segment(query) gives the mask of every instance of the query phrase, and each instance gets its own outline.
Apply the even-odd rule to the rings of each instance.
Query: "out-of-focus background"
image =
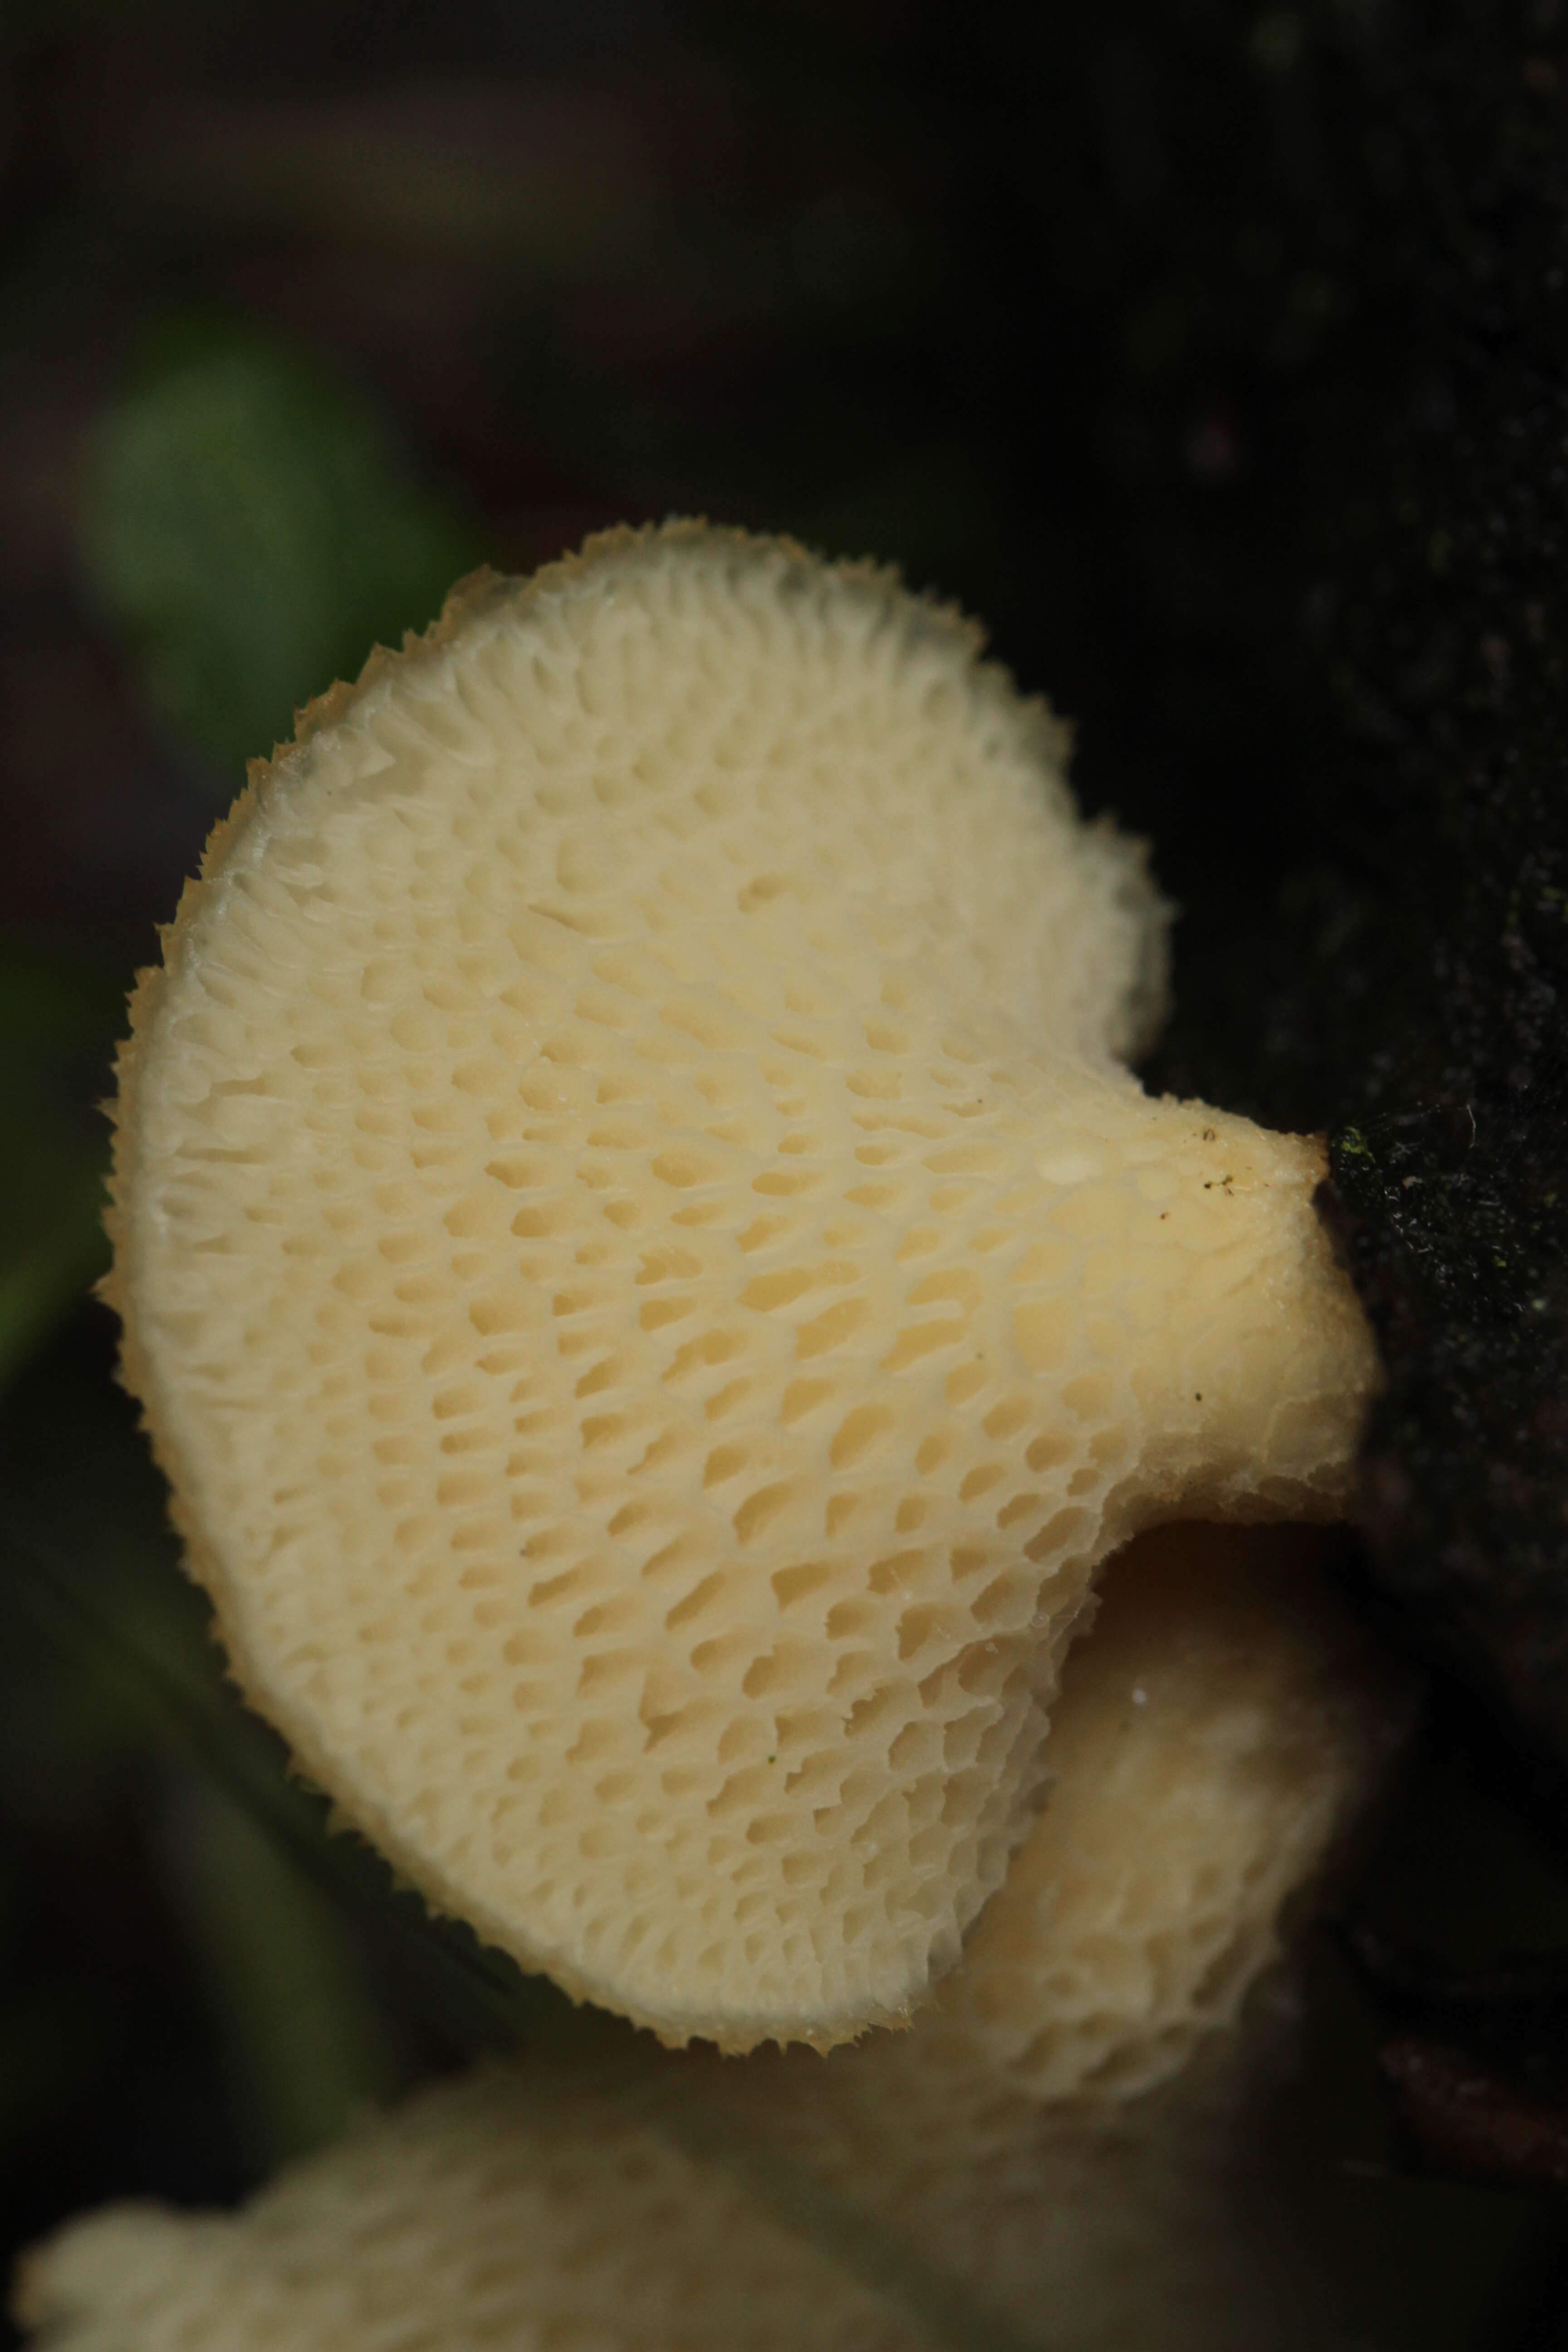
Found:
[[[693,511],[882,559],[985,617],[1002,657],[1077,723],[1079,793],[1152,835],[1162,879],[1182,905],[1174,1059],[1246,1105],[1258,925],[1292,891],[1330,935],[1347,904],[1314,862],[1324,806],[1356,793],[1335,630],[1394,478],[1423,319],[1405,237],[1425,152],[1402,108],[1409,59],[1476,12],[1343,0],[1053,0],[1025,14],[887,0],[469,0],[461,10],[429,0],[5,0],[0,33],[0,2255],[108,2194],[227,2200],[374,2100],[498,2032],[487,1995],[288,1782],[272,1743],[228,1698],[114,1367],[113,1320],[93,1301],[110,1065],[127,985],[253,756],[290,732],[294,707],[435,613],[450,581],[479,561],[524,572],[607,524]],[[1568,1945],[1568,1889],[1501,1801],[1480,1790],[1437,1730],[1367,1869],[1363,1906],[1458,1963]],[[1557,2214],[1527,2192],[1489,2189],[1456,2215],[1500,2244],[1478,2345],[1552,2343]],[[1352,2148],[1370,2198],[1414,2193],[1369,2095]]]

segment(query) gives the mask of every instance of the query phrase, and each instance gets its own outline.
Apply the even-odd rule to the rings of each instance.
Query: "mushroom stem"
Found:
[[[1078,1106],[1072,1150],[1034,1149],[1033,1188],[1019,1204],[1026,1242],[1014,1261],[1010,1335],[1018,1360],[1059,1412],[1116,1430],[1121,1448],[1100,1454],[1119,1473],[1097,1495],[1094,1565],[1148,1527],[1183,1518],[1324,1520],[1343,1517],[1352,1496],[1354,1440],[1376,1379],[1376,1355],[1366,1324],[1311,1204],[1326,1166],[1321,1139],[1269,1133],[1246,1119],[1169,1097],[1154,1099],[1109,1076],[1090,1107]]]

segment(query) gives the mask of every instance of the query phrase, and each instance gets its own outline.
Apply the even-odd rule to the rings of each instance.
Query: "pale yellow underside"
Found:
[[[1164,918],[1135,848],[1073,814],[1058,730],[977,657],[968,632],[889,584],[727,533],[624,536],[521,591],[488,593],[438,638],[342,696],[231,823],[143,997],[121,1097],[116,1290],[138,1387],[237,1672],[314,1777],[423,1889],[523,1960],[672,2037],[837,2039],[911,2008],[948,1968],[1028,1823],[1060,1653],[1104,1556],[1161,1517],[1331,1516],[1342,1507],[1373,1349],[1310,1208],[1318,1147],[1142,1092],[1115,1058],[1146,1036],[1160,999]]]
[[[121,2209],[79,2225],[31,2260],[23,2302],[53,2352],[772,2352],[925,2342],[910,2314],[970,2321],[964,2342],[1037,2346],[1048,2352],[1212,2352],[1327,2343],[1319,2303],[1301,2310],[1244,2227],[1247,2130],[1240,2001],[1279,1949],[1280,1906],[1311,1885],[1408,1717],[1404,1692],[1334,1602],[1297,1531],[1173,1530],[1149,1539],[1115,1566],[1096,1627],[1072,1654],[1047,1754],[1056,1775],[1043,1811],[939,2000],[905,2033],[877,2033],[854,2049],[706,2061],[627,2047],[617,2092],[526,2067],[424,2095],[389,2123],[290,2175],[231,2222]],[[1305,2273],[1328,2258],[1306,2244]]]

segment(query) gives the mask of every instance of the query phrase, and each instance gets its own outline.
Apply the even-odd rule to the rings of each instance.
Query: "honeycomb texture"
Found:
[[[900,2240],[994,2315],[1015,2341],[1052,2352],[1323,2346],[1323,2300],[1294,2284],[1288,2299],[1246,2189],[1266,2142],[1268,2079],[1296,2041],[1282,1932],[1382,1782],[1413,1720],[1412,1690],[1349,1616],[1325,1573],[1334,1541],[1313,1530],[1172,1525],[1139,1539],[1109,1566],[1092,1629],[1070,1653],[1046,1753],[1053,1776],[1045,1807],[953,1970],[910,2028],[828,2053],[760,2052],[743,2065],[666,2057],[667,2097],[712,2101],[760,2155],[809,2168],[837,2203]]]
[[[1251,1528],[1172,1522],[1135,1541],[1108,1567],[1091,1631],[1074,1643],[1045,1754],[1051,1782],[1044,1807],[954,1970],[909,2034],[866,2046],[857,2064],[935,2086],[951,2077],[1005,2080],[1038,2103],[1115,2104],[1152,2088],[1182,2069],[1203,2042],[1235,2024],[1248,1990],[1281,1953],[1281,1916],[1288,1900],[1313,1880],[1409,1727],[1408,1694],[1340,1602],[1323,1570],[1337,1539],[1301,1527]]]
[[[118,1117],[113,1297],[127,1321],[126,1358],[238,1677],[313,1776],[420,1887],[521,1959],[675,2039],[833,2041],[909,2011],[946,1970],[1031,1818],[1057,1664],[1100,1559],[1162,1517],[1334,1516],[1374,1365],[1370,1337],[1310,1211],[1319,1146],[1142,1092],[1116,1058],[1146,1039],[1162,1001],[1164,917],[1136,847],[1074,815],[1058,729],[978,656],[973,632],[871,572],[833,570],[783,544],[676,527],[614,537],[521,587],[487,581],[456,599],[433,635],[326,698],[220,831],[134,1006]]]
[[[1137,1543],[1110,1567],[1094,1628],[1069,1656],[1047,1754],[1056,1775],[1046,1808],[952,1974],[912,2028],[829,2054],[763,2053],[739,2063],[626,2047],[617,2100],[530,2066],[426,2096],[393,2122],[293,2175],[234,2223],[121,2210],[78,2224],[26,2266],[24,2312],[60,2352],[251,2352],[251,2347],[449,2344],[624,2352],[699,2346],[905,2346],[909,2313],[944,2342],[1062,2352],[1308,2352],[1354,2340],[1360,2286],[1308,2226],[1283,2252],[1268,2211],[1300,2191],[1268,2170],[1278,2111],[1271,2081],[1297,2022],[1288,2000],[1239,2005],[1279,1949],[1279,1907],[1311,1882],[1408,1721],[1407,1694],[1342,1615],[1304,1531],[1168,1528]],[[1424,2240],[1413,2253],[1425,2277],[1444,2257]]]
[[[1125,2105],[1181,2072],[1203,2044],[1235,2027],[1250,1990],[1281,1954],[1285,1907],[1317,1878],[1410,1728],[1410,1691],[1339,1601],[1324,1568],[1338,1544],[1324,1531],[1170,1523],[1132,1542],[1108,1568],[1091,1630],[1072,1647],[1045,1752],[1050,1778],[1044,1805],[955,1968],[906,2033],[875,2035],[824,2063],[799,2053],[762,2053],[745,2069],[720,2066],[710,2079],[780,2127],[800,2102],[802,2147],[816,2144],[825,2113],[866,2114],[873,2138],[942,2168],[955,2134],[970,2129],[1000,2093],[1083,2114]]]
[[[53,2352],[929,2352],[930,2338],[784,2228],[720,2166],[698,2164],[607,2096],[567,2092],[528,2072],[495,2068],[416,2098],[396,2115],[280,2178],[237,2217],[184,2217],[151,2206],[112,2208],[74,2225],[26,2260],[16,2300],[18,2314]]]

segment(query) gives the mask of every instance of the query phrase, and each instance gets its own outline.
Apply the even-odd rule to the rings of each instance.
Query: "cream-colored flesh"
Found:
[[[1071,1648],[1045,1751],[1047,1782],[1040,1811],[953,1970],[907,2033],[874,2035],[824,2066],[806,2053],[770,2053],[747,2069],[721,2066],[714,2078],[768,2105],[770,2083],[792,2086],[808,2119],[822,2100],[864,2104],[888,2149],[927,2142],[920,2161],[929,2166],[999,2087],[1040,2107],[1119,2107],[1177,2075],[1202,2046],[1235,2027],[1247,1994],[1281,1953],[1281,1916],[1290,1898],[1317,1879],[1338,1841],[1380,1783],[1410,1724],[1410,1692],[1339,1601],[1327,1570],[1344,1542],[1333,1530],[1173,1523],[1139,1538],[1110,1564],[1090,1627]]]
[[[424,1890],[521,1958],[673,2038],[837,2040],[916,2005],[947,1969],[1032,1817],[1056,1667],[1101,1559],[1167,1516],[1329,1517],[1342,1509],[1373,1352],[1310,1208],[1318,1147],[1142,1092],[1120,1064],[1158,1012],[1164,918],[1135,849],[1073,814],[1058,730],[976,658],[969,633],[889,584],[727,533],[622,538],[517,593],[490,592],[431,646],[382,667],[273,766],[189,900],[141,1010],[120,1113],[116,1290],[139,1389],[237,1674],[314,1777]]]
[[[1280,1951],[1280,1910],[1310,1886],[1389,1757],[1408,1717],[1407,1695],[1338,1606],[1300,1530],[1166,1529],[1113,1564],[1097,1622],[1070,1656],[1047,1755],[1054,1775],[1045,1806],[958,1966],[913,2028],[819,2056],[797,2051],[721,2062],[625,2043],[616,2076],[495,2073],[415,2101],[398,2116],[287,2177],[232,2221],[119,2209],[74,2227],[28,2262],[22,2303],[53,2352],[425,2351],[566,2352],[806,2352],[940,2342],[1072,2352],[1237,2352],[1340,2344],[1360,2290],[1300,2291],[1333,2251],[1303,2242],[1298,2276],[1273,2268],[1244,2187],[1268,2125],[1256,2069],[1282,2029],[1238,2024],[1244,1997]]]
[[[724,2172],[695,2164],[659,2131],[606,2096],[498,2068],[431,2092],[271,2186],[237,2217],[182,2217],[149,2207],[112,2208],[72,2228],[26,2265],[19,2306],[53,2352],[931,2352],[926,2333],[804,2243]]]

